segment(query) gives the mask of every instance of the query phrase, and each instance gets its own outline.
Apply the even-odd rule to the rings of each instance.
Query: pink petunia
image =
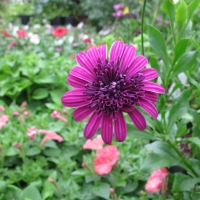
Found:
[[[35,126],[31,126],[33,127],[27,128],[27,133],[30,139],[30,140],[34,140],[37,132],[37,128]]]
[[[8,122],[9,116],[7,115],[4,115],[0,116],[0,129],[2,129],[3,125],[4,127],[7,122]]]
[[[40,145],[41,148],[48,140],[55,140],[59,142],[62,142],[63,140],[63,138],[61,136],[54,132],[50,130],[46,130],[40,129],[39,132],[40,134],[44,134],[45,136],[42,141]]]
[[[73,88],[73,90],[66,92],[61,99],[63,105],[67,107],[76,108],[73,114],[76,121],[81,121],[89,117],[90,117],[84,129],[84,138],[91,139],[100,128],[103,141],[107,144],[111,144],[113,137],[115,137],[117,141],[122,142],[125,140],[127,132],[126,123],[123,112],[127,113],[134,124],[141,131],[146,128],[146,121],[144,116],[137,108],[138,105],[151,116],[157,119],[158,112],[154,104],[158,100],[157,93],[163,94],[165,91],[163,87],[155,83],[150,81],[156,78],[158,75],[157,71],[153,68],[144,68],[148,63],[147,58],[142,55],[135,57],[136,53],[136,50],[134,46],[125,44],[121,41],[116,41],[112,44],[109,55],[107,52],[107,45],[103,45],[99,47],[94,47],[87,50],[87,53],[81,52],[76,56],[77,65],[69,71],[68,82]]]
[[[21,38],[25,38],[29,36],[28,35],[26,31],[24,30],[18,30],[16,31],[17,35]]]
[[[101,137],[101,135],[98,135],[97,138],[93,139],[94,140],[89,139],[87,140],[83,147],[83,149],[98,150],[103,148],[104,143]]]
[[[94,171],[100,175],[107,174],[111,171],[113,166],[115,165],[119,158],[119,152],[116,146],[114,146],[110,145],[106,147],[102,149],[101,149],[97,152],[96,157],[93,161],[94,167],[95,165]]]
[[[168,176],[168,170],[165,168],[161,168],[153,171],[148,179],[147,183],[145,184],[145,188],[149,193],[153,193],[162,188],[164,183]]]

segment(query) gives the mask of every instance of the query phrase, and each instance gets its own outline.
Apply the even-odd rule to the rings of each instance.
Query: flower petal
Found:
[[[136,109],[130,113],[128,113],[128,114],[132,121],[138,129],[142,131],[143,130],[146,128],[146,121],[144,117],[140,111]]]
[[[93,77],[94,79],[95,77],[95,75],[93,69],[94,69],[94,65],[92,64],[90,59],[87,54],[83,53],[85,52],[81,52],[77,54],[76,59],[77,63],[82,67],[88,70]]]
[[[148,64],[148,59],[145,57],[141,55],[140,55],[136,57],[132,63],[129,69],[127,74],[132,74],[130,75],[137,73],[137,72]]]
[[[107,57],[107,45],[103,45],[99,47],[98,49],[99,53],[99,56],[101,60],[105,60]]]
[[[111,144],[113,136],[113,130],[112,117],[111,119],[110,115],[103,115],[102,119],[101,134],[103,141],[107,144]]]
[[[157,93],[164,94],[165,93],[165,89],[161,86],[153,82],[143,82],[144,87],[143,85],[142,89],[144,90]]]
[[[100,175],[108,174],[112,169],[112,165],[108,164],[110,163],[104,163],[106,164],[95,165],[94,171]]]
[[[85,96],[82,94],[87,90],[85,89],[75,89],[70,91],[69,91],[64,94],[61,99],[61,101],[64,106],[71,107],[73,108],[80,107],[84,106],[88,104],[89,103],[85,101]]]
[[[76,121],[81,121],[87,118],[93,111],[93,110],[88,108],[88,105],[82,107],[80,107],[76,109],[73,113],[73,115]]]
[[[88,82],[79,78],[73,76],[69,74],[68,79],[67,77],[68,84],[75,88],[85,88],[85,86]]]
[[[123,142],[126,138],[127,131],[126,126],[126,122],[122,112],[118,112],[116,117],[118,118],[114,121],[115,134],[116,138],[116,140],[119,142]]]
[[[110,51],[110,61],[118,61],[116,60],[121,59],[122,56],[124,52],[124,50],[126,46],[122,41],[115,41],[112,45]]]
[[[92,82],[93,78],[93,77],[85,68],[79,67],[75,66],[77,67],[73,67],[70,71],[69,74],[71,74],[71,75],[86,81],[88,82]]]
[[[97,65],[97,61],[99,57],[99,53],[97,48],[95,47],[88,49],[87,53],[89,58],[90,58],[93,64],[93,66],[96,66]]]
[[[144,95],[145,93],[145,97],[143,97],[147,100],[148,100],[152,102],[157,102],[158,99],[158,95],[156,93],[152,92],[145,91]]]
[[[124,51],[124,53],[122,57],[121,63],[121,67],[120,71],[123,73],[126,68],[130,66],[132,63],[134,59],[135,53],[136,55],[136,50],[134,46],[132,45],[128,45]]]
[[[98,130],[99,127],[102,120],[102,116],[100,114],[100,117],[97,113],[93,113],[89,120],[88,121],[85,127],[84,132],[84,137],[88,139],[91,139],[95,134]]]
[[[158,112],[156,108],[151,102],[140,98],[138,101],[138,105],[143,108],[146,112],[154,118],[157,118],[158,114]]]
[[[156,78],[157,76],[158,78],[158,72],[153,68],[148,68],[141,71],[141,73],[145,75],[145,77],[144,81],[152,80]]]

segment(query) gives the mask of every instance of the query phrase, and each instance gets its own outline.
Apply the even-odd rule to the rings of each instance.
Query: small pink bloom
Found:
[[[15,142],[14,141],[13,146],[19,149],[21,149],[21,145],[17,142]]]
[[[4,111],[5,109],[5,107],[1,106],[0,107],[0,111]]]
[[[91,39],[89,38],[87,38],[83,40],[85,43],[91,43]]]
[[[162,188],[163,185],[165,181],[168,176],[168,170],[165,168],[161,168],[153,171],[148,179],[147,183],[145,184],[145,188],[149,193],[153,193]]]
[[[104,148],[99,150],[96,155],[97,156],[93,161],[94,167],[95,165],[94,171],[100,175],[107,174],[111,171],[113,166],[115,165],[119,158],[119,152],[116,146],[108,145],[110,146],[108,146]]]
[[[19,37],[24,38],[28,37],[28,36],[25,30],[17,30],[16,32]]]
[[[87,140],[83,147],[83,149],[85,149],[98,150],[103,148],[104,143],[100,134],[99,136],[98,134],[97,138],[93,139],[94,140],[89,139]]]
[[[59,52],[60,52],[64,49],[61,47],[56,47],[56,51]]]
[[[55,110],[51,113],[51,117],[58,119],[59,119],[61,115],[59,111]]]
[[[50,177],[48,178],[49,182],[54,183],[56,181],[52,180],[54,179]]]
[[[122,11],[118,11],[111,14],[113,15],[113,16],[117,18],[119,18],[125,15],[123,13]]]
[[[109,189],[109,190],[111,194],[115,193],[115,190],[112,188]]]
[[[63,138],[61,136],[54,132],[49,130],[44,130],[40,129],[39,132],[41,134],[45,134],[45,136],[42,141],[40,145],[41,148],[48,140],[57,140],[58,142],[62,142],[63,140]]]
[[[27,133],[30,139],[30,140],[34,140],[37,132],[37,130],[35,126],[33,126],[27,129]]]
[[[9,116],[7,115],[3,115],[1,116],[0,117],[0,130],[4,125],[5,127],[6,122],[7,123]]]
[[[116,10],[123,10],[125,8],[124,4],[114,4],[113,8]]]
[[[82,164],[82,167],[86,167],[87,165],[84,161]]]
[[[27,101],[26,103],[25,101],[21,103],[20,107],[25,107],[27,105]]]
[[[19,116],[20,114],[19,115],[18,111],[14,111],[13,114],[13,116]]]

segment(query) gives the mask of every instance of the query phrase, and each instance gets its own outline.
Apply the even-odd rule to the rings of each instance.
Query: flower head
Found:
[[[119,18],[125,15],[124,14],[122,11],[118,11],[111,14],[113,15],[113,16],[117,18]]]
[[[145,188],[148,192],[153,193],[162,188],[164,184],[166,179],[168,176],[168,170],[165,168],[161,168],[153,171],[148,179],[147,183],[145,184]]]
[[[104,143],[101,137],[101,135],[98,135],[100,136],[96,136],[98,137],[92,140],[90,139],[87,140],[83,147],[83,149],[85,149],[98,150],[103,148]]]
[[[113,8],[116,10],[123,10],[125,8],[124,4],[114,4]]]
[[[9,118],[9,116],[7,115],[3,115],[1,116],[0,117],[0,129],[2,129],[3,125],[4,127],[7,122]]]
[[[53,36],[57,37],[61,37],[67,34],[68,32],[68,30],[66,28],[62,27],[58,27],[54,29],[52,35],[53,33]]]
[[[113,166],[115,165],[119,158],[119,152],[116,146],[108,145],[110,146],[108,146],[104,148],[99,150],[96,155],[97,156],[93,161],[94,167],[95,165],[94,171],[100,175],[107,174],[111,171]]]
[[[31,126],[33,127],[27,128],[27,135],[29,136],[30,140],[34,140],[37,132],[37,128],[35,126]]]
[[[12,36],[5,31],[6,30],[1,30],[0,33],[4,35],[4,37],[10,37]]]
[[[85,126],[84,133],[85,138],[91,139],[100,128],[103,141],[109,145],[112,141],[114,135],[117,141],[121,142],[125,140],[127,131],[126,126],[126,122],[122,112],[128,113],[129,117],[138,129],[142,131],[146,128],[146,121],[142,113],[138,110],[136,106],[139,106],[154,118],[157,118],[158,114],[157,110],[153,103],[157,101],[157,93],[163,94],[165,91],[163,87],[150,81],[158,76],[157,70],[150,68],[142,69],[147,65],[148,61],[147,58],[141,55],[135,57],[136,51],[134,46],[125,44],[121,41],[115,41],[111,47],[109,58],[107,58],[107,46],[103,45],[97,48],[92,48],[88,49],[87,53],[80,52],[76,57],[78,65],[71,69],[68,78],[68,82],[74,89],[65,93],[61,100],[63,105],[69,107],[76,108],[73,114],[76,121],[81,121],[90,116],[90,118]]]
[[[16,32],[19,37],[24,38],[28,37],[28,35],[25,30],[17,30]]]

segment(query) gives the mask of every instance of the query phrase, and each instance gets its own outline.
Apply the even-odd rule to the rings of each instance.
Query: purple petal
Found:
[[[73,113],[73,115],[76,121],[81,121],[87,118],[93,111],[93,109],[89,109],[87,104],[86,106],[80,107],[76,109]]]
[[[88,82],[78,78],[71,75],[69,75],[67,79],[67,80],[69,84],[70,85],[75,88],[85,88],[85,86]]]
[[[118,61],[116,60],[121,59],[122,56],[124,52],[124,50],[126,46],[122,41],[115,41],[111,47],[110,52],[110,61]]]
[[[117,117],[116,115],[117,119],[114,122],[115,133],[116,139],[119,142],[123,142],[126,138],[127,131],[126,126],[126,122],[122,112],[118,112]]]
[[[134,46],[132,45],[128,45],[125,50],[121,61],[121,70],[119,70],[123,73],[125,69],[131,65],[134,59],[135,53],[136,55],[136,50]]]
[[[130,112],[133,112],[135,109],[135,107],[131,106],[124,106],[122,109],[123,112],[128,112],[126,113]]]
[[[90,57],[89,59],[88,55],[83,52],[81,52],[77,54],[76,59],[76,60],[80,66],[86,69],[87,69],[87,72],[88,70],[95,79],[94,70],[93,72],[94,67],[92,63],[91,62]]]
[[[143,82],[144,86],[141,88],[144,90],[157,93],[164,94],[165,93],[165,89],[161,86],[155,83],[151,82]]]
[[[86,81],[88,82],[92,82],[93,78],[93,77],[88,71],[81,67],[76,67],[78,66],[74,67],[70,70],[69,74],[76,77]]]
[[[157,118],[158,114],[158,112],[155,106],[149,101],[143,99],[139,99],[138,101],[138,105],[143,108],[146,112],[154,118]]]
[[[157,71],[153,68],[146,68],[148,69],[144,69],[144,70],[140,72],[145,75],[145,77],[144,81],[152,80],[156,78],[157,76],[158,78],[158,74]]]
[[[158,99],[158,95],[156,93],[145,91],[145,99],[150,101],[153,102],[157,102]]]
[[[148,59],[145,57],[141,55],[140,55],[136,57],[132,63],[129,69],[127,74],[132,74],[130,75],[137,73],[137,72],[148,64]]]
[[[93,113],[86,125],[84,131],[84,137],[88,139],[91,139],[95,134],[98,130],[99,127],[102,120],[102,116],[100,116],[96,113]]]
[[[128,114],[132,121],[138,129],[142,131],[143,130],[146,128],[146,121],[144,117],[140,111],[136,109],[132,112],[130,113],[128,113]]]
[[[85,89],[76,89],[69,91],[64,94],[61,99],[63,105],[69,107],[75,108],[77,107],[81,107],[89,104],[89,103],[85,101],[85,96],[82,94],[87,90]]]
[[[111,119],[110,115],[103,115],[102,119],[101,134],[103,141],[107,144],[111,144],[113,136],[113,130],[112,117]]]
[[[97,64],[97,61],[99,57],[99,53],[97,48],[95,47],[91,48],[87,51],[88,56],[91,60],[94,66],[98,65]]]
[[[107,55],[107,45],[103,45],[98,48],[100,59],[104,61],[105,59],[106,61]]]

